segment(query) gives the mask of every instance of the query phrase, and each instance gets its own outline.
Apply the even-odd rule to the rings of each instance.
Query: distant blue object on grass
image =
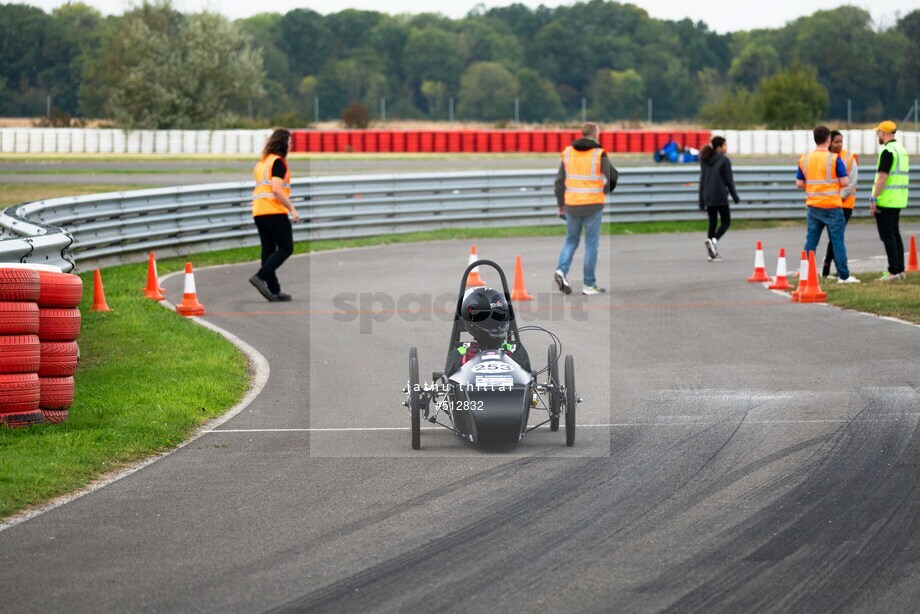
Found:
[[[674,163],[687,163],[699,161],[699,154],[698,150],[687,148],[682,148],[676,141],[669,141],[662,147],[654,152],[654,160],[659,163],[663,161],[668,161]]]

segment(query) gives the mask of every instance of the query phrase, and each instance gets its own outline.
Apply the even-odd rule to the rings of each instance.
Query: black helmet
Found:
[[[509,332],[511,315],[508,303],[503,293],[487,287],[478,287],[468,293],[461,306],[461,316],[465,323],[465,328],[473,337],[482,349],[498,349],[506,340]]]

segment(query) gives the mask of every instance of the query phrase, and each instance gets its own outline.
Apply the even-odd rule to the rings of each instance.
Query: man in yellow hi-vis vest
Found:
[[[585,123],[582,128],[582,138],[575,141],[562,152],[562,161],[555,180],[555,192],[560,217],[566,220],[567,236],[559,258],[554,278],[561,291],[569,295],[572,291],[567,277],[583,228],[585,235],[585,250],[583,286],[582,293],[586,295],[602,294],[607,291],[597,285],[595,273],[603,211],[609,193],[615,188],[618,176],[616,169],[611,164],[609,158],[598,142],[599,128],[596,123]]]
[[[884,245],[888,262],[888,269],[877,281],[887,282],[906,279],[903,242],[899,227],[900,211],[907,207],[909,182],[909,161],[907,152],[895,138],[897,127],[893,121],[883,121],[876,128],[879,144],[883,146],[878,157],[877,171],[870,198],[870,211],[876,220],[879,236]]]

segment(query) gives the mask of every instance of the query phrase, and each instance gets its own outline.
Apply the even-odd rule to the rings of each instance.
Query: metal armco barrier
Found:
[[[0,243],[0,261],[47,262],[71,270],[74,260],[84,270],[102,264],[143,260],[151,249],[162,255],[183,254],[240,246],[259,245],[250,210],[252,181],[102,194],[46,200],[8,208],[0,217],[3,232]],[[291,196],[303,220],[294,226],[296,241],[365,237],[446,228],[542,225],[557,224],[553,170],[424,174],[344,176],[294,179]],[[695,165],[687,168],[630,168],[621,170],[618,186],[605,211],[606,222],[640,222],[705,219],[697,207],[699,170]],[[783,167],[737,167],[734,175],[742,203],[733,207],[733,217],[755,219],[804,219],[804,193],[796,189],[794,169]],[[856,216],[869,215],[865,204],[869,181],[863,179]],[[920,206],[920,190],[914,189],[908,209]],[[920,172],[912,172],[912,185],[920,187]]]

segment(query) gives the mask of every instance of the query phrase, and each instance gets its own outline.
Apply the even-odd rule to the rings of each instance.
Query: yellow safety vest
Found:
[[[601,157],[605,150],[599,147],[584,151],[579,151],[570,146],[563,151],[562,155],[565,172],[565,194],[564,198],[566,206],[574,206],[600,204],[604,204],[606,200],[604,189],[606,178],[602,171]]]
[[[829,209],[842,207],[841,188],[836,168],[838,158],[837,154],[821,150],[816,150],[801,156],[799,166],[805,178],[806,206]]]
[[[287,214],[289,211],[273,193],[272,182],[272,170],[275,160],[282,160],[285,164],[285,175],[283,179],[283,190],[286,196],[290,197],[290,170],[283,158],[275,154],[269,154],[258,162],[254,168],[254,179],[256,183],[253,193],[252,202],[252,217],[274,214]]]

